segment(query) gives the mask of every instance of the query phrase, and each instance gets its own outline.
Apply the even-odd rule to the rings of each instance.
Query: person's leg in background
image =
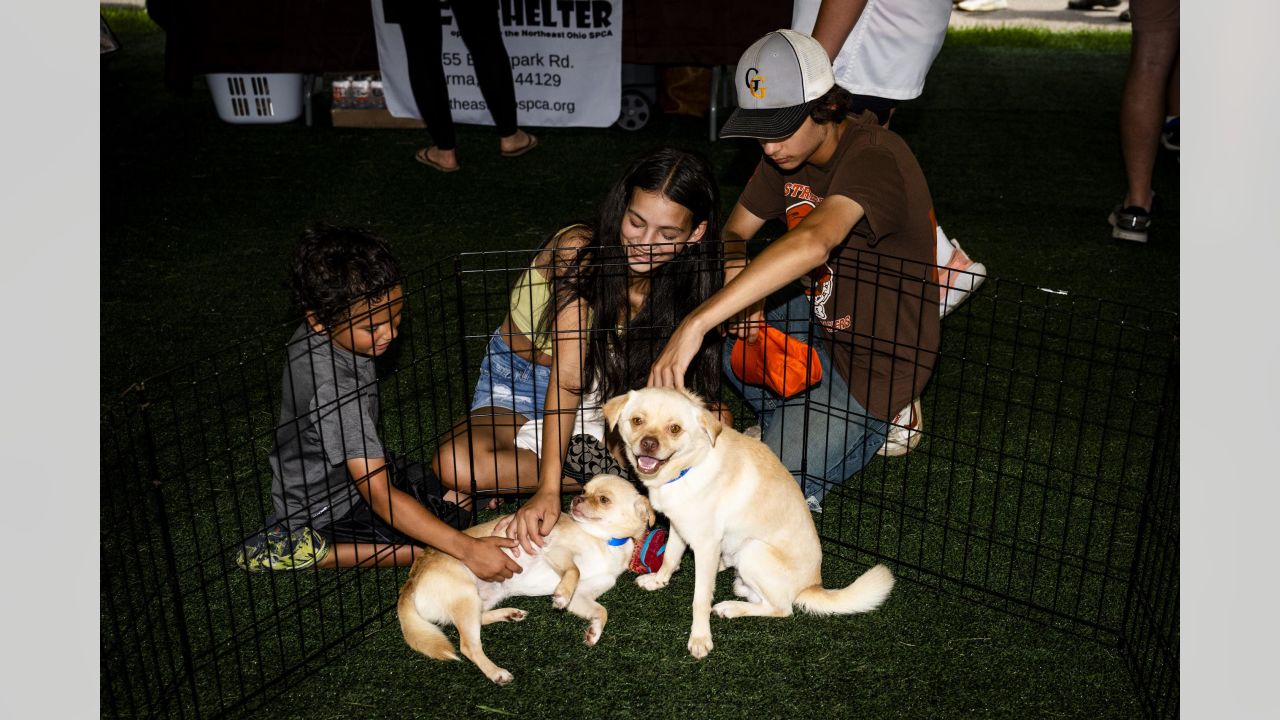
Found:
[[[1161,136],[1161,143],[1167,149],[1177,153],[1180,149],[1180,57],[1175,62],[1169,80],[1166,92],[1166,113],[1164,125]]]
[[[1113,238],[1142,242],[1147,241],[1153,199],[1152,178],[1167,106],[1167,94],[1170,83],[1175,81],[1179,55],[1178,0],[1133,0],[1130,7],[1133,15],[1133,30],[1130,59],[1121,102],[1121,146],[1128,188],[1121,204],[1109,217]]]
[[[436,2],[398,3],[397,16],[404,42],[406,61],[410,86],[420,114],[434,142],[432,146],[419,149],[416,156],[419,161],[445,172],[451,172],[459,168],[456,153],[456,137],[450,109],[448,89],[441,59],[442,45],[440,5]]]
[[[535,146],[537,141],[533,136],[518,128],[514,83],[509,56],[504,44],[496,0],[462,0],[451,2],[454,20],[471,56],[478,85],[493,118],[500,137],[500,151],[507,156],[522,154]]]

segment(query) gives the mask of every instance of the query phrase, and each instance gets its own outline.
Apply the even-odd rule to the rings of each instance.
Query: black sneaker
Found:
[[[1108,221],[1113,227],[1112,238],[1144,243],[1148,241],[1148,230],[1151,223],[1151,217],[1149,212],[1137,206],[1122,207],[1118,206],[1110,213]]]
[[[611,474],[626,477],[626,473],[609,452],[603,443],[590,434],[579,434],[572,437],[563,468],[563,474],[574,479],[580,484],[584,485],[598,474]]]
[[[1091,10],[1099,8],[1114,8],[1121,4],[1121,0],[1068,0],[1067,9],[1074,10]]]

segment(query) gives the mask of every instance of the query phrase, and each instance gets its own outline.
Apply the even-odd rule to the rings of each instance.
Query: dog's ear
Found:
[[[638,516],[646,519],[647,527],[652,527],[656,521],[656,517],[651,504],[648,498],[644,496],[639,496],[635,503],[635,509]]]
[[[707,433],[712,447],[714,447],[717,440],[723,429],[723,425],[716,415],[705,409],[699,411],[699,420],[703,430]]]
[[[608,429],[614,429],[626,406],[634,395],[636,391],[630,391],[625,395],[620,395],[613,398],[604,404],[602,410]]]

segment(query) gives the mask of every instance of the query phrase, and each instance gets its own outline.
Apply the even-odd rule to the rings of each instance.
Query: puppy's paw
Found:
[[[635,583],[645,590],[652,591],[663,588],[668,584],[669,578],[661,576],[661,573],[651,573],[637,576]]]
[[[703,659],[710,653],[713,648],[713,643],[710,636],[697,636],[691,635],[687,646],[690,653],[695,659]]]
[[[519,622],[524,620],[528,617],[529,613],[521,609],[515,608],[501,608],[491,612],[497,613],[496,622]]]
[[[602,635],[603,625],[599,620],[593,620],[587,629],[584,634],[584,641],[587,646],[592,647],[596,645]]]
[[[510,684],[514,678],[510,672],[502,668],[496,668],[493,672],[488,675],[489,679],[500,686],[504,686]]]
[[[566,608],[569,604],[571,600],[571,596],[561,592],[557,592],[552,595],[552,606],[554,609],[561,610]]]

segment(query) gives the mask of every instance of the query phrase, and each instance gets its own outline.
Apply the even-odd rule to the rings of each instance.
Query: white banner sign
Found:
[[[518,124],[523,127],[552,126],[608,127],[618,119],[620,109],[622,0],[499,0],[498,11],[515,84]],[[478,86],[470,56],[447,6],[443,14],[443,44],[442,57],[454,122],[470,124],[494,124]],[[385,23],[381,0],[371,0],[386,107],[393,116],[420,118],[409,83],[402,35],[398,25]]]

